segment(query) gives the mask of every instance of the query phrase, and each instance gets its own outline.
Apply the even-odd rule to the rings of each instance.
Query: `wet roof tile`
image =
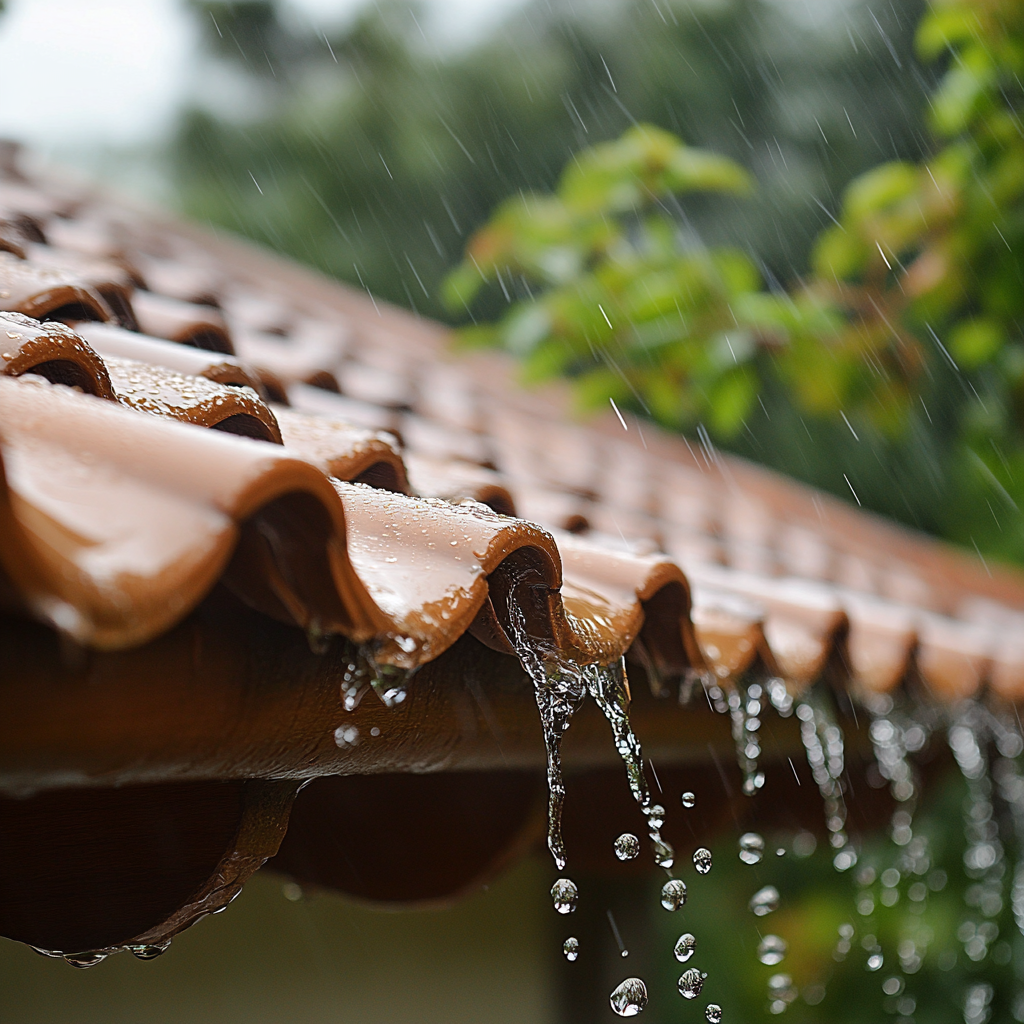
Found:
[[[506,358],[488,352],[453,357],[444,330],[248,247],[44,180],[0,184],[0,213],[12,240],[0,257],[0,305],[16,313],[78,321],[76,330],[17,321],[5,360],[0,429],[7,515],[15,526],[0,548],[7,573],[37,616],[89,643],[107,647],[137,643],[178,620],[219,578],[257,608],[311,630],[338,630],[373,647],[382,662],[411,665],[436,656],[467,630],[506,651],[502,605],[527,561],[549,589],[536,629],[593,660],[617,657],[642,635],[644,651],[675,673],[704,661],[723,679],[758,663],[803,687],[839,658],[852,685],[879,692],[918,677],[936,694],[952,700],[987,683],[1014,696],[1024,691],[1024,651],[1015,646],[1024,611],[1024,579],[1000,569],[990,578],[974,560],[744,462],[613,414],[578,423],[560,386],[523,392]],[[216,437],[198,427],[231,427],[251,439]],[[109,399],[102,403],[51,384],[62,384]]]

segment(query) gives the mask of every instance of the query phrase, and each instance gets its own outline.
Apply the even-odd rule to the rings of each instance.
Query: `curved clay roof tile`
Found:
[[[132,303],[138,325],[142,333],[197,348],[234,356],[235,350],[224,319],[220,311],[212,307],[196,305],[140,290],[134,294]]]
[[[39,320],[91,320],[110,321],[114,315],[100,294],[79,276],[66,270],[50,269],[18,257],[10,252],[0,252],[0,311],[18,312]]]
[[[51,382],[77,388],[84,393],[111,400],[116,400],[107,369],[99,355],[78,335],[62,323],[52,321],[43,323],[17,313],[0,313],[0,373],[13,377],[31,374],[45,378]]]

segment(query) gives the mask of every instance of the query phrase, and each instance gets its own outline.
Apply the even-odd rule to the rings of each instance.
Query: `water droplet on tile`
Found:
[[[81,953],[69,954],[64,956],[64,960],[69,964],[80,969],[85,969],[93,967],[101,963],[106,959],[108,954],[100,952],[85,952]]]

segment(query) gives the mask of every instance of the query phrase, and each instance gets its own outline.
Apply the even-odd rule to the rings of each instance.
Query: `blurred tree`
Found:
[[[918,159],[928,143],[921,129],[925,95],[911,45],[917,1],[871,13],[863,0],[853,0],[838,18],[798,22],[769,0],[727,0],[712,4],[665,0],[622,0],[577,11],[570,2],[532,3],[491,38],[460,51],[440,54],[423,39],[417,10],[395,2],[371,7],[348,29],[322,33],[290,9],[269,0],[191,0],[211,61],[237,88],[208,90],[183,117],[171,154],[182,206],[193,216],[223,224],[380,295],[433,316],[450,316],[439,298],[439,284],[471,233],[503,197],[521,190],[550,189],[574,150],[618,136],[633,123],[650,123],[745,163],[762,183],[757,204],[702,193],[675,212],[709,243],[741,242],[769,281],[788,280],[805,264],[810,245],[847,181],[884,158]],[[479,316],[496,316],[504,297],[499,292],[480,299]],[[231,104],[216,96],[239,93]]]
[[[576,155],[554,196],[525,196],[506,202],[471,240],[463,265],[448,278],[450,308],[471,300],[485,278],[497,280],[505,296],[519,275],[529,296],[514,303],[495,327],[467,330],[466,338],[500,343],[527,359],[532,374],[567,373],[590,404],[616,399],[675,427],[705,424],[732,446],[758,456],[769,442],[776,466],[987,552],[1023,559],[1024,406],[1024,273],[1020,256],[1024,235],[1024,144],[1021,134],[1024,8],[997,0],[981,5],[936,0],[917,31],[918,50],[932,60],[948,50],[949,65],[931,98],[930,124],[941,146],[920,163],[897,161],[878,166],[854,180],[813,248],[811,273],[789,291],[763,291],[752,265],[739,254],[703,248],[668,198],[695,188],[720,192],[742,192],[745,181],[736,165],[694,150],[652,127],[633,128],[618,141]],[[794,450],[800,414],[815,422],[818,438]]]

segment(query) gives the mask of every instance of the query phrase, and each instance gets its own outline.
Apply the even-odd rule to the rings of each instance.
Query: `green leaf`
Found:
[[[992,360],[1005,343],[1005,333],[997,322],[987,318],[974,318],[957,324],[950,335],[949,346],[953,356],[964,368],[973,369]]]

